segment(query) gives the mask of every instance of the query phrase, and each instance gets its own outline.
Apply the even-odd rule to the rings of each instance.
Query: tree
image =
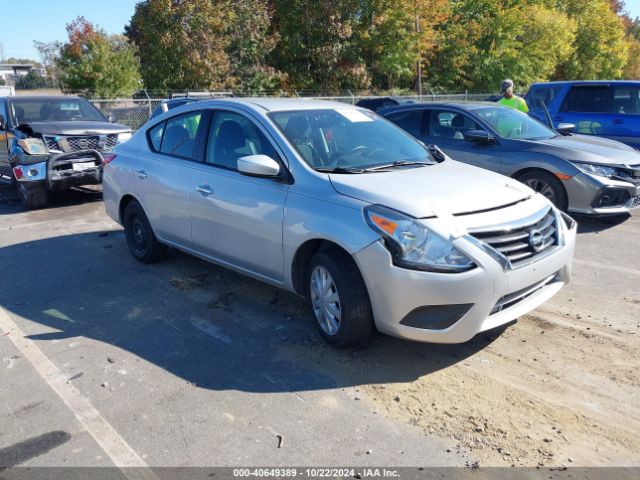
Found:
[[[138,63],[135,57],[133,48],[126,38],[120,35],[107,36],[103,30],[96,27],[81,16],[67,25],[68,42],[63,45],[56,63],[58,67],[62,85],[68,90],[81,92],[88,95],[103,98],[109,98],[119,96],[129,96],[140,88],[140,79]]]
[[[129,26],[125,29],[127,37],[137,46],[140,61],[142,78],[147,89],[165,92],[172,89],[211,90],[224,89],[235,82],[230,78],[231,68],[226,49],[229,43],[226,33],[230,10],[226,1],[197,0],[184,1],[168,0],[146,0],[137,4]]]
[[[278,40],[278,33],[271,30],[272,11],[267,0],[235,0],[229,6],[230,10],[225,32],[225,36],[228,40],[226,51],[230,65],[230,72],[234,82],[233,86],[245,93],[257,93],[262,91],[279,89],[286,76],[268,64],[268,57],[274,49]]]
[[[38,51],[41,59],[41,63],[44,67],[46,72],[47,78],[55,87],[60,86],[58,81],[59,75],[57,61],[59,57],[62,46],[62,43],[58,42],[44,42],[34,41],[34,46]]]
[[[347,89],[367,89],[370,85],[370,77],[361,56],[356,34],[360,17],[360,1],[354,0],[274,0],[274,16],[273,27],[279,34],[278,44],[273,53],[272,59],[276,67],[287,74],[291,87],[297,90],[303,89],[328,92],[337,92]]]
[[[609,0],[563,0],[565,12],[577,22],[576,38],[574,44],[575,50],[564,64],[560,66],[555,76],[562,79],[612,79],[621,78],[628,60],[628,44],[625,39],[625,32],[622,19],[613,11]]]
[[[361,32],[359,41],[363,52],[363,57],[372,78],[373,86],[384,89],[413,87],[416,79],[418,61],[425,67],[431,51],[438,42],[438,36],[434,27],[445,19],[448,13],[448,2],[444,0],[371,0],[363,3]]]
[[[524,2],[495,0],[452,0],[450,18],[438,27],[442,40],[436,47],[430,62],[429,78],[431,83],[450,91],[496,91],[502,79],[507,77],[515,79],[517,89],[522,89],[535,80],[547,80],[554,72],[558,63],[564,62],[573,51],[572,43],[575,37],[576,25],[568,16],[552,7],[549,2],[541,1]]]

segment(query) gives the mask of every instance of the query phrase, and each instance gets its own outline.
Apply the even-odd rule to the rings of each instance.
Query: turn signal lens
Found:
[[[398,227],[397,223],[385,218],[378,215],[372,213],[370,216],[371,221],[376,225],[382,230],[388,234],[393,235]]]
[[[560,173],[556,173],[554,174],[558,179],[563,180],[568,180],[572,178],[572,176],[570,175]]]

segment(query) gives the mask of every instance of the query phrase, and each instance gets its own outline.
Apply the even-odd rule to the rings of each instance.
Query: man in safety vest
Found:
[[[528,113],[529,109],[525,100],[518,96],[513,93],[514,86],[514,82],[510,79],[506,79],[501,82],[501,92],[503,96],[498,102],[500,104],[504,106],[518,110],[524,113]]]

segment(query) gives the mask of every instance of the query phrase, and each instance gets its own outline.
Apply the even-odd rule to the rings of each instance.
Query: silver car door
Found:
[[[246,155],[264,154],[279,161],[280,156],[266,133],[254,121],[243,114],[228,110],[216,110],[212,117],[207,139],[204,163],[195,165],[192,170],[189,191],[193,248],[202,254],[276,281],[282,281],[284,276],[283,263],[282,230],[284,206],[289,185],[276,179],[245,176],[237,171],[237,159]]]
[[[195,111],[173,117],[151,128],[148,133],[149,153],[136,158],[133,168],[136,195],[141,202],[156,234],[164,241],[187,247],[191,247],[191,234],[189,210],[189,183],[191,167],[195,162],[196,143],[202,112]]]
[[[443,109],[432,109],[426,112],[431,113],[426,120],[425,136],[422,141],[436,144],[448,155],[455,160],[497,172],[501,172],[501,147],[499,143],[481,143],[465,139],[464,132],[472,130],[486,130],[469,116],[458,111]]]

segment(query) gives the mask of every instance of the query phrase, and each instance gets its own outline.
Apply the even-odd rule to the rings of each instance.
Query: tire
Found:
[[[534,170],[526,173],[517,177],[517,180],[523,183],[531,188],[535,191],[542,194],[547,198],[559,209],[566,212],[568,207],[568,201],[566,192],[562,184],[555,176],[548,172],[540,170]]]
[[[43,208],[48,204],[49,199],[47,190],[43,187],[29,188],[20,183],[18,185],[18,189],[23,204],[27,210],[31,210]]]
[[[366,342],[369,338],[374,328],[372,309],[365,283],[354,261],[348,254],[336,249],[316,252],[312,257],[307,270],[306,281],[306,295],[313,315],[317,322],[321,334],[326,342],[337,348],[347,348],[356,346]],[[322,277],[331,283],[328,290],[321,300]]]
[[[126,241],[129,248],[133,256],[139,261],[143,263],[154,263],[166,257],[167,247],[158,241],[153,231],[146,215],[140,204],[136,201],[132,201],[126,206],[123,217]]]

